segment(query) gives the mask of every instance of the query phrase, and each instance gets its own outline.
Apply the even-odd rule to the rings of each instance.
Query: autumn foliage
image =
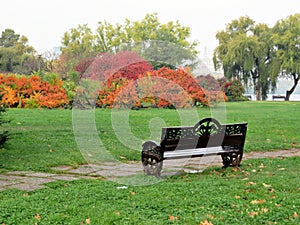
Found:
[[[9,75],[0,74],[0,93],[1,103],[9,107],[16,107],[39,108],[37,107],[46,108],[55,108],[64,106],[70,103],[65,90],[62,86],[63,82],[59,79],[52,83],[47,82],[42,80],[40,76],[30,76],[30,77],[11,74]]]
[[[162,108],[189,108],[197,105],[208,106],[217,102],[225,101],[226,97],[223,92],[207,90],[203,89],[189,72],[188,70],[182,69],[173,70],[169,68],[164,67],[158,70],[152,70],[139,75],[139,76],[134,79],[124,78],[122,74],[118,72],[105,81],[104,86],[100,91],[97,106],[102,107],[118,108],[127,107],[138,107],[146,105],[149,105]]]
[[[9,107],[44,108],[51,108],[64,107],[73,102],[82,108],[91,107],[114,108],[156,107],[163,108],[189,108],[195,106],[209,106],[226,100],[225,93],[216,89],[218,88],[210,88],[200,83],[204,84],[200,78],[195,78],[187,68],[172,69],[165,67],[156,70],[147,62],[140,57],[137,53],[128,51],[121,51],[116,54],[104,53],[99,54],[97,57],[84,60],[75,67],[81,79],[77,86],[76,90],[75,103],[73,100],[74,94],[70,95],[69,91],[73,91],[76,89],[69,90],[67,83],[63,81],[54,74],[49,74],[47,79],[43,79],[39,76],[21,76],[12,74],[8,75],[0,74],[0,95],[2,104]]]
[[[137,79],[139,75],[151,70],[152,70],[152,66],[141,57],[135,52],[129,51],[121,51],[116,54],[104,53],[100,53],[97,57],[84,59],[75,67],[75,71],[79,72],[80,78],[85,78],[95,80],[104,80],[111,79],[111,76],[121,77],[126,79],[133,80]]]

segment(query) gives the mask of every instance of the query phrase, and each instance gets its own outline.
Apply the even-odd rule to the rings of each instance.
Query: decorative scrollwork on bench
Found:
[[[226,125],[226,128],[225,133],[226,135],[239,134],[243,134],[245,131],[244,126],[237,124],[230,124]]]
[[[215,119],[211,118],[206,118],[198,122],[194,127],[194,132],[199,136],[203,136],[207,135],[211,136],[214,135],[219,134],[221,126],[219,122]]]

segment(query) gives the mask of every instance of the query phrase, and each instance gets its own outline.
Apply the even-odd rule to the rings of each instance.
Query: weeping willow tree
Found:
[[[285,100],[288,101],[291,95],[294,91],[299,83],[300,75],[300,13],[293,15],[288,17],[277,22],[273,29],[273,40],[275,44],[276,54],[280,67],[275,68],[277,73],[279,73],[286,77],[293,79],[293,84],[290,89],[286,91],[286,95]]]
[[[225,31],[218,32],[216,36],[219,42],[219,46],[214,50],[214,60],[215,68],[218,69],[223,68],[225,77],[231,79],[235,78],[247,85],[251,82],[253,84],[254,92],[256,95],[257,100],[265,100],[270,87],[275,87],[277,78],[275,73],[272,73],[272,68],[275,65],[273,57],[273,46],[271,42],[271,30],[266,24],[256,24],[253,20],[246,16],[247,17],[242,17],[238,20],[234,20],[229,24],[227,26]]]

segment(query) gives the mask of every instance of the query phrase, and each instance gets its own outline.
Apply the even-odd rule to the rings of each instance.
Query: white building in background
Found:
[[[207,49],[205,46],[204,51],[202,55],[200,51],[200,53],[199,62],[197,66],[193,71],[194,76],[205,76],[209,74],[213,76],[217,79],[222,77],[224,76],[222,72],[221,71],[217,71],[214,69],[214,65],[212,57],[208,57]]]

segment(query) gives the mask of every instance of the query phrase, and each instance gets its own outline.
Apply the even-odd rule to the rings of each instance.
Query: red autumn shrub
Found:
[[[85,78],[90,79],[102,81],[109,79],[113,76],[119,76],[126,79],[133,80],[137,79],[138,75],[144,73],[153,69],[151,65],[147,62],[135,52],[131,51],[121,51],[115,54],[103,53],[99,54],[96,58],[90,58],[82,60],[74,69],[79,72],[81,78]]]
[[[196,105],[208,106],[220,101],[224,101],[223,94],[218,92],[214,89],[204,90],[193,76],[187,69],[172,69],[164,67],[157,70],[153,70],[152,66],[138,55],[137,53],[128,51],[122,51],[115,54],[104,53],[100,54],[92,60],[90,59],[83,60],[76,68],[80,74],[82,79],[94,80],[102,82],[99,88],[99,96],[96,102],[96,106],[101,107],[112,107],[116,108],[129,107],[134,107],[146,104],[156,105],[157,107],[182,108],[187,108]]]

